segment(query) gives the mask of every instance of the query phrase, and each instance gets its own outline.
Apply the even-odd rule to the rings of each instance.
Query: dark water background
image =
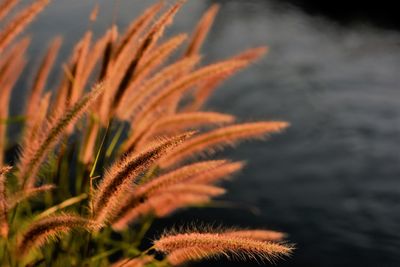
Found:
[[[286,133],[272,137],[268,142],[247,142],[235,150],[228,150],[222,154],[234,159],[248,160],[247,168],[232,182],[227,184],[230,192],[222,199],[236,203],[236,208],[221,208],[199,209],[182,212],[169,219],[162,220],[152,232],[159,233],[161,226],[194,222],[212,222],[216,224],[270,228],[288,232],[290,241],[296,243],[297,249],[291,258],[276,265],[281,266],[400,266],[400,45],[400,32],[363,24],[342,25],[322,17],[308,15],[302,11],[280,1],[256,0],[220,1],[222,9],[205,47],[207,61],[221,59],[249,47],[267,44],[272,50],[267,57],[223,86],[208,104],[208,109],[235,114],[244,120],[287,120],[293,125]],[[65,60],[72,47],[88,27],[87,17],[96,0],[56,0],[29,29],[34,38],[30,52],[33,63],[43,53],[48,41],[57,34],[65,36],[61,60]],[[169,30],[169,34],[190,30],[202,13],[213,1],[191,0],[177,18],[175,26]],[[121,29],[145,7],[154,2],[146,0],[120,0],[117,19]],[[102,33],[112,20],[113,0],[102,0],[99,18],[94,27],[96,34]],[[17,89],[13,110],[18,110],[22,102],[21,91]],[[230,263],[223,266],[253,266],[252,263]],[[222,266],[216,262],[211,262],[208,266]],[[60,70],[53,75],[55,81]]]

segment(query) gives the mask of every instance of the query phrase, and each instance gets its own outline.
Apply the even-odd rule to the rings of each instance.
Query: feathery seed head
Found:
[[[234,122],[234,116],[212,112],[197,111],[221,83],[258,59],[268,51],[267,46],[250,49],[221,62],[199,67],[201,47],[219,10],[219,5],[212,5],[200,19],[181,57],[168,63],[169,58],[187,39],[187,34],[181,34],[160,42],[162,36],[185,1],[179,0],[160,14],[163,0],[145,10],[137,20],[130,24],[124,34],[120,36],[115,23],[99,40],[93,40],[93,32],[88,29],[74,48],[55,98],[51,103],[51,93],[43,94],[47,81],[61,44],[61,38],[54,39],[39,67],[27,103],[23,143],[17,167],[18,184],[6,183],[6,177],[12,167],[0,167],[0,236],[15,241],[16,260],[26,260],[30,252],[41,247],[51,240],[78,229],[97,233],[108,224],[116,231],[125,230],[130,224],[145,216],[163,217],[188,206],[205,204],[226,192],[215,183],[239,171],[245,163],[222,160],[202,161],[181,166],[183,162],[198,154],[211,153],[225,145],[233,145],[243,139],[258,138],[281,131],[289,125],[285,122],[262,122],[220,126]],[[122,156],[107,169],[102,179],[93,186],[93,177],[77,181],[77,192],[89,188],[90,192],[66,200],[41,212],[27,228],[19,231],[18,224],[29,212],[21,210],[9,216],[9,211],[22,201],[52,189],[53,185],[35,186],[37,176],[44,162],[63,136],[68,137],[73,133],[77,120],[90,109],[94,116],[84,122],[85,138],[77,137],[79,148],[79,164],[93,162],[95,171],[97,162],[102,162],[102,147],[107,143],[109,130],[99,146],[98,156],[94,157],[99,133],[116,118],[129,122],[133,132],[121,145]],[[161,264],[179,265],[206,258],[222,256],[271,261],[290,254],[293,248],[282,241],[286,235],[277,231],[228,229],[218,231],[203,227],[197,231],[169,232],[156,241],[151,249],[166,254]],[[26,63],[25,53],[29,44],[28,38],[12,43],[27,25],[40,13],[51,0],[34,0],[12,18],[2,21],[20,0],[8,0],[0,3],[0,22],[4,24],[0,34],[0,118],[7,119],[11,93]],[[70,170],[79,174],[80,170],[66,156],[76,151],[63,145],[56,157],[61,166],[54,181],[64,181],[64,166],[71,166]],[[149,249],[135,258],[122,260],[111,266],[143,267],[158,262],[153,256],[147,256]],[[70,206],[88,198],[90,213],[88,218],[69,213],[54,214],[59,210]],[[3,161],[7,134],[7,123],[0,123],[0,166]],[[122,126],[111,142],[104,159],[114,155],[114,149],[125,135]],[[85,85],[96,77],[98,82],[89,93],[84,94]],[[98,8],[97,4],[90,16],[91,25],[97,19]],[[187,132],[179,134],[190,129],[200,129],[202,133]],[[33,215],[40,207],[32,205]],[[5,253],[13,256],[12,250]]]
[[[28,228],[23,234],[20,239],[18,243],[18,256],[22,257],[27,254],[31,250],[40,247],[52,239],[59,237],[63,234],[68,233],[75,229],[81,229],[89,231],[94,231],[92,230],[97,229],[98,225],[91,221],[79,216],[70,214],[61,214],[44,218],[32,223]]]
[[[270,134],[279,132],[288,127],[289,123],[277,121],[279,122],[264,122],[246,123],[224,127],[205,133],[196,136],[161,159],[160,164],[161,167],[165,168],[169,167],[197,154],[207,152],[212,153],[214,150],[227,145],[233,145],[237,142],[244,139],[257,138],[265,136]]]
[[[20,161],[18,165],[20,182],[24,187],[29,188],[33,187],[35,181],[34,179],[38,172],[41,164],[45,159],[50,150],[56,145],[59,139],[69,126],[73,125],[89,108],[91,105],[104,90],[102,83],[98,83],[89,93],[84,96],[69,109],[68,109],[66,113],[53,119],[48,121],[41,132],[41,136],[37,136],[36,140],[32,140],[32,145],[23,148],[20,157]]]
[[[14,7],[18,4],[19,0],[8,0],[6,1],[2,1],[0,4],[0,22],[13,8]]]
[[[293,249],[292,247],[287,245],[269,242],[265,242],[249,238],[235,237],[217,233],[206,233],[190,232],[188,233],[166,235],[162,237],[154,242],[154,248],[159,251],[167,254],[167,259],[172,261],[173,264],[182,263],[194,260],[198,260],[202,258],[211,257],[222,255],[226,256],[231,255],[237,255],[244,258],[250,258],[272,261],[277,258],[290,255]],[[187,249],[186,251],[182,251],[182,249]]]
[[[218,4],[214,4],[208,9],[198,23],[194,32],[192,35],[192,37],[184,56],[188,56],[193,55],[199,53],[201,47],[204,42],[217,14],[219,10],[219,6]]]
[[[274,231],[268,230],[229,230],[231,231],[226,231],[222,234],[229,236],[232,236],[241,238],[245,238],[263,241],[282,241],[286,236],[286,234],[281,232]]]
[[[132,152],[119,160],[108,170],[104,178],[94,196],[93,204],[95,217],[97,221],[104,223],[107,219],[114,211],[115,207],[119,205],[117,198],[133,185],[132,184],[137,176],[152,165],[157,160],[169,150],[181,144],[185,140],[194,134],[194,132],[188,132],[174,137],[159,141],[152,145],[138,152]]]
[[[29,24],[44,8],[51,0],[36,0],[30,5],[21,11],[17,13],[13,19],[4,27],[0,33],[0,53],[16,38],[18,34],[22,32]]]
[[[245,166],[244,162],[231,162],[233,163],[227,162],[229,163],[224,164],[206,172],[196,175],[192,176],[188,181],[188,182],[198,184],[213,184],[223,179],[226,179],[238,172]]]
[[[141,137],[137,143],[137,147],[142,146],[149,138],[160,135],[165,134],[176,133],[182,130],[191,129],[210,126],[226,124],[233,122],[235,119],[235,117],[231,115],[214,112],[182,112],[184,113],[179,113],[168,115],[159,119],[152,124]]]
[[[0,167],[0,237],[6,238],[8,234],[8,230],[9,228],[7,218],[9,207],[8,201],[6,193],[6,174],[10,172],[13,168],[10,166],[2,166],[4,167]]]
[[[134,194],[139,197],[145,195],[154,193],[163,188],[173,185],[182,183],[198,175],[205,174],[227,163],[227,160],[215,160],[213,161],[207,161],[199,162],[184,166],[180,168],[160,176],[153,179],[149,182],[138,186],[136,189]]]

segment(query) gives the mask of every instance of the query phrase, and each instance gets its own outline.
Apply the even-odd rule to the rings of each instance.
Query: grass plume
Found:
[[[133,183],[135,178],[144,171],[149,168],[152,164],[169,150],[181,144],[185,140],[194,133],[189,132],[168,139],[159,141],[140,152],[132,152],[123,157],[112,166],[107,172],[103,180],[96,191],[93,201],[93,213],[97,221],[102,223],[106,221],[108,216],[119,204],[117,200],[119,196],[124,193],[131,183]]]
[[[8,234],[8,228],[9,228],[7,219],[9,207],[7,196],[6,187],[6,177],[7,173],[11,171],[12,167],[10,166],[2,166],[4,167],[0,167],[0,235],[2,238],[6,238]]]
[[[3,0],[0,4],[0,21],[18,4],[19,0]]]
[[[104,90],[103,84],[96,85],[93,90],[80,100],[63,115],[51,120],[45,125],[42,133],[31,145],[22,149],[20,160],[18,165],[20,181],[23,186],[29,188],[33,186],[35,181],[34,179],[37,174],[42,163],[51,149],[57,144],[57,142],[68,126],[72,125],[82,115],[87,111],[90,106]]]
[[[9,107],[11,95],[13,89],[26,64],[26,58],[24,54],[28,47],[30,42],[30,38],[25,38],[20,41],[13,47],[9,53],[5,53],[5,59],[0,61],[0,82],[1,86],[0,95],[0,120],[6,120],[9,114]],[[0,126],[0,164],[2,164],[4,160],[4,153],[6,149],[6,142],[7,124],[1,121]]]
[[[68,214],[60,214],[41,219],[37,221],[32,223],[27,230],[23,233],[21,238],[18,243],[18,253],[22,256],[27,254],[30,250],[39,248],[44,245],[51,240],[59,237],[64,234],[68,233],[75,229],[81,229],[90,231],[94,228],[96,228],[96,224],[82,217],[76,215]]]
[[[169,115],[161,118],[153,123],[140,138],[137,142],[137,146],[139,147],[145,143],[152,137],[167,134],[175,133],[183,130],[190,129],[200,128],[209,126],[226,124],[231,123],[236,119],[231,115],[227,114],[223,114],[215,112],[183,112]]]
[[[291,254],[292,248],[291,246],[276,243],[266,242],[249,238],[238,237],[215,233],[209,233],[190,232],[186,233],[174,234],[169,235],[167,234],[154,242],[154,248],[159,251],[167,254],[167,259],[174,265],[179,265],[189,261],[198,260],[202,258],[215,257],[220,255],[225,256],[229,256],[229,255],[247,259],[257,259],[269,261],[273,261],[283,256],[287,256]]]
[[[160,165],[165,168],[169,167],[197,154],[207,152],[213,152],[214,150],[226,145],[232,145],[239,141],[244,139],[257,138],[271,134],[280,132],[289,126],[286,122],[280,122],[263,122],[247,123],[223,127],[194,137],[183,145],[173,151],[160,161]]]
[[[200,109],[212,94],[222,83],[257,60],[268,51],[267,46],[252,48],[221,61],[204,64],[200,52],[219,10],[219,5],[212,5],[200,19],[191,34],[181,33],[165,38],[164,34],[186,1],[178,0],[170,4],[160,1],[149,7],[125,29],[119,30],[116,17],[119,7],[117,1],[111,26],[98,36],[99,5],[95,5],[87,19],[88,27],[78,41],[68,48],[71,52],[66,61],[58,67],[56,59],[62,43],[60,36],[51,41],[39,63],[27,91],[25,108],[10,117],[10,106],[13,90],[17,86],[25,87],[24,69],[28,58],[30,38],[20,35],[51,0],[33,0],[25,4],[18,0],[0,1],[0,83],[0,209],[0,210],[0,265],[12,267],[27,266],[99,266],[164,267],[188,264],[193,261],[224,256],[231,258],[271,261],[290,254],[293,248],[285,243],[286,234],[276,231],[260,229],[224,229],[214,230],[201,226],[196,230],[166,233],[151,246],[145,242],[154,219],[171,216],[176,212],[189,207],[208,208],[214,199],[226,193],[222,181],[230,178],[244,167],[244,162],[211,158],[196,160],[197,155],[210,156],[219,149],[246,139],[260,138],[284,130],[289,123],[276,121],[235,124],[236,119],[233,115]],[[55,88],[48,88],[48,81],[53,81],[53,70],[63,70]]]
[[[50,1],[48,0],[36,0],[30,5],[15,15],[15,16],[4,28],[0,33],[0,52],[2,52],[13,40],[17,35],[23,31],[25,27],[27,27],[32,20],[39,14]],[[8,10],[5,11],[8,12]]]
[[[34,81],[30,94],[28,98],[26,112],[27,116],[30,116],[35,113],[35,111],[39,104],[42,93],[45,88],[46,82],[56,58],[62,43],[62,38],[58,37],[53,40],[50,45],[42,61]]]
[[[193,33],[187,49],[184,54],[184,56],[189,56],[193,55],[198,54],[200,49],[206,38],[208,33],[209,32],[217,14],[220,8],[218,4],[214,4],[208,9],[198,23]]]

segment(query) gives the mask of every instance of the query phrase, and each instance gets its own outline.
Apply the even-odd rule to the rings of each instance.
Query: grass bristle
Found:
[[[50,1],[51,0],[36,0],[30,5],[15,15],[15,16],[0,32],[0,53],[15,39],[17,35],[23,31],[25,27],[27,27],[32,20],[39,14]]]
[[[68,214],[63,214],[59,215],[56,215],[41,219],[37,221],[32,223],[24,233],[18,243],[18,251],[19,257],[26,255],[30,250],[39,248],[49,241],[57,238],[64,234],[68,233],[75,229],[81,229],[91,231],[97,227],[96,224],[82,217],[76,215]]]
[[[249,259],[264,260],[272,262],[275,260],[284,256],[289,256],[293,249],[291,246],[270,242],[265,242],[249,238],[236,237],[217,233],[207,233],[190,232],[186,233],[166,235],[162,237],[154,242],[154,248],[159,251],[167,254],[167,259],[174,265],[182,264],[190,261],[219,256],[233,256],[238,258]]]
[[[193,131],[164,140],[161,140],[139,152],[133,152],[123,157],[112,166],[107,172],[103,180],[100,184],[94,195],[93,204],[94,209],[93,212],[97,221],[102,223],[106,222],[109,215],[114,212],[115,207],[119,205],[118,201],[118,197],[123,196],[123,194],[132,184],[137,176],[147,169],[157,160],[169,150],[179,145],[193,134]]]
[[[57,143],[57,142],[66,129],[79,119],[88,109],[90,106],[104,90],[103,84],[96,85],[93,90],[82,98],[64,114],[47,122],[47,124],[43,125],[42,131],[40,136],[34,140],[31,140],[31,144],[23,148],[20,157],[20,161],[18,165],[20,182],[25,187],[30,188],[34,186],[35,181],[35,177],[37,174],[41,165],[49,152]]]
[[[247,123],[223,127],[209,132],[198,135],[186,142],[181,146],[170,153],[160,161],[160,165],[164,168],[169,167],[197,154],[207,152],[212,154],[215,150],[227,145],[233,145],[239,141],[244,139],[259,138],[273,133],[277,133],[287,128],[289,124],[285,122],[263,122]]]

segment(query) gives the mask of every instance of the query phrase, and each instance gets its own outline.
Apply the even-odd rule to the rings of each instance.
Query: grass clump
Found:
[[[17,1],[5,0],[0,3],[0,21],[3,26],[0,34],[0,265],[6,266],[88,266],[177,266],[204,259],[225,256],[235,259],[274,261],[290,254],[293,248],[284,242],[285,234],[271,230],[227,229],[204,229],[167,232],[144,249],[142,241],[153,219],[168,216],[180,209],[195,205],[204,205],[226,192],[218,183],[240,171],[245,164],[224,159],[204,159],[216,151],[245,139],[265,137],[285,129],[289,123],[277,121],[236,123],[233,115],[201,110],[204,103],[221,83],[259,58],[268,50],[264,47],[254,48],[217,63],[201,66],[200,50],[218,11],[218,5],[214,5],[202,16],[192,35],[182,34],[165,39],[164,33],[185,1],[179,1],[169,7],[160,2],[150,7],[120,35],[115,24],[96,40],[89,29],[74,47],[68,62],[63,65],[63,74],[56,90],[46,90],[47,82],[63,40],[58,36],[51,42],[33,80],[32,86],[27,94],[25,110],[16,118],[8,116],[11,93],[27,62],[26,53],[30,39],[20,36],[26,26],[49,4],[49,0],[37,0],[22,8]],[[7,129],[13,123],[21,124],[19,135],[7,135]],[[94,22],[99,11],[96,6],[89,19]]]

